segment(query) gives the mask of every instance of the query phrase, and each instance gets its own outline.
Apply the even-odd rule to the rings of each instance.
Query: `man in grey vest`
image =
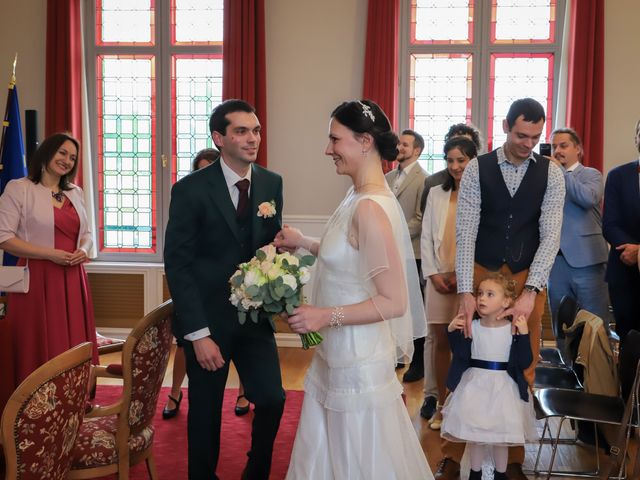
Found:
[[[544,309],[548,277],[559,248],[565,190],[564,178],[559,167],[548,159],[532,152],[543,132],[546,115],[541,104],[529,97],[515,101],[510,107],[502,126],[507,138],[504,145],[471,161],[466,168],[461,183],[458,200],[456,235],[457,240],[456,271],[460,301],[460,312],[466,319],[465,335],[470,337],[472,317],[475,311],[475,300],[473,293],[480,280],[490,272],[498,271],[509,275],[517,284],[516,292],[518,296],[513,306],[502,313],[500,317],[524,315],[528,320],[530,340],[534,361],[524,373],[526,380],[532,387],[540,346],[541,319]],[[436,479],[456,479],[459,475],[459,465],[465,444],[443,441],[441,445],[444,457],[436,473]],[[506,473],[510,480],[526,480],[522,467],[524,456],[524,446],[509,448]]]

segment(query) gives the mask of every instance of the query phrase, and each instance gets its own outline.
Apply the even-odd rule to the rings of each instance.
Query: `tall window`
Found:
[[[561,49],[565,2],[561,0],[403,0],[400,49],[402,74],[400,112],[404,121],[403,128],[413,128],[425,137],[425,149],[420,159],[421,164],[431,174],[445,167],[443,156],[444,136],[451,124],[472,122],[482,131],[486,151],[502,145],[506,137],[503,131],[502,122],[512,101],[525,96],[535,98],[544,106],[547,116],[546,129],[543,136],[548,137],[552,127]]]
[[[208,125],[209,112],[222,100],[222,81],[223,0],[95,0],[88,16],[87,57],[89,74],[95,73],[89,88],[95,88],[95,104],[89,107],[93,111],[92,136],[95,140],[97,161],[96,176],[96,196],[99,252],[102,259],[161,261],[163,230],[166,223],[170,187],[178,179],[189,173],[192,157],[202,148],[212,147]]]

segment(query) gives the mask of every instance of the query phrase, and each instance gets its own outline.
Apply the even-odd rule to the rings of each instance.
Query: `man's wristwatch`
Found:
[[[525,285],[524,288],[524,290],[531,292],[535,292],[533,293],[537,294],[541,292],[541,289],[537,287],[530,285]]]

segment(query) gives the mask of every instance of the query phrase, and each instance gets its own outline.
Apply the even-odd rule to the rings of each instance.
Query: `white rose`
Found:
[[[252,308],[259,308],[262,306],[262,302],[256,301],[252,301],[246,298],[241,301],[242,305],[245,310],[248,310]]]
[[[259,286],[263,285],[266,281],[260,271],[250,270],[245,273],[244,284],[247,287],[254,285]]]
[[[238,306],[240,304],[242,296],[239,290],[238,289],[234,289],[231,295],[229,300],[234,306]]]
[[[273,280],[281,276],[282,276],[283,272],[279,266],[280,265],[274,264],[273,264],[267,273],[267,278],[268,276],[269,280]]]
[[[282,254],[282,258],[287,260],[288,264],[291,265],[298,266],[299,264],[299,259],[295,256],[287,252],[286,252]]]
[[[297,282],[294,276],[290,274],[286,274],[282,276],[282,278],[284,285],[288,285],[291,289],[295,291],[297,288]]]
[[[311,274],[310,271],[308,267],[301,267],[299,270],[299,279],[301,284],[304,285],[308,283],[310,279]]]
[[[274,259],[277,253],[276,249],[273,245],[269,244],[268,244],[259,249],[265,253],[266,257],[267,258],[263,261],[265,262],[269,262],[269,263],[273,262]]]

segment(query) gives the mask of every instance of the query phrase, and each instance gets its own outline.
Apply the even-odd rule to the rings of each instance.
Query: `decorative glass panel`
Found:
[[[555,31],[555,14],[556,0],[493,0],[492,7],[491,32],[491,41],[497,43],[550,43],[554,41]]]
[[[172,22],[171,20],[172,43],[177,44],[208,45],[221,44],[223,40],[223,0],[172,0],[171,11]]]
[[[511,104],[514,100],[525,97],[530,97],[540,102],[545,109],[546,117],[546,132],[539,141],[543,143],[550,133],[552,119],[553,54],[493,54],[491,58],[490,75],[488,150],[501,146],[507,138],[502,125]]]
[[[435,54],[431,55],[411,55],[410,92],[410,127],[425,137],[425,148],[419,160],[427,172],[434,173],[446,167],[443,157],[444,136],[452,124],[469,122],[471,118],[471,83],[472,59],[470,54],[459,55]]]
[[[155,28],[154,21],[154,0],[96,0],[96,44],[101,45],[152,45],[154,41]]]
[[[209,118],[212,111],[222,100],[222,58],[218,55],[180,55],[173,57],[172,92],[172,111],[173,137],[172,183],[190,173],[192,160],[200,149],[213,147],[209,126]]]
[[[473,42],[473,22],[474,0],[411,0],[411,42],[420,44],[443,43],[447,44],[460,43],[467,44]]]
[[[156,224],[155,149],[155,64],[153,56],[105,55],[97,57],[98,163],[98,188],[100,219],[100,250],[106,252],[155,251]]]

